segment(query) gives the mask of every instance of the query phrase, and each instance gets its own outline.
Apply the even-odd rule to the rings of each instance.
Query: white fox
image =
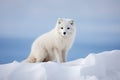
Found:
[[[58,18],[57,22],[56,27],[49,32],[44,34],[36,39],[33,43],[31,50],[31,52],[28,58],[27,57],[27,62],[45,62],[55,60],[59,63],[65,62],[66,60],[68,50],[71,48],[73,42],[75,37],[76,29],[74,25],[75,25],[73,20],[71,19]]]

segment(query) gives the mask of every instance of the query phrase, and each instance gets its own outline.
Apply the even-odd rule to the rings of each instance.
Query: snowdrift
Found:
[[[1,64],[0,67],[0,80],[120,80],[120,50],[114,50],[112,51],[106,51],[96,54],[89,54],[86,58],[80,59],[73,61],[60,64],[54,62],[38,63],[20,63],[16,61],[13,62],[8,64]]]

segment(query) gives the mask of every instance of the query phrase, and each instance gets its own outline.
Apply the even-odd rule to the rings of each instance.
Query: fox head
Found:
[[[75,23],[74,25],[74,20],[70,19],[58,18],[56,27],[59,34],[63,37],[68,37],[72,35],[74,35],[75,31],[75,25],[74,27]]]

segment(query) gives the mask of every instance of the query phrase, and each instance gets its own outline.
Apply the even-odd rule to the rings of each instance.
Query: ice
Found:
[[[120,80],[120,50],[113,50],[111,51],[106,51],[99,53],[91,53],[85,58],[81,58],[74,61],[67,62],[65,63],[61,63],[51,62],[42,63],[44,62],[38,63],[24,63],[15,61],[11,63],[5,64],[1,64],[0,67],[0,80]]]
[[[83,62],[87,65],[85,66],[81,69],[80,73],[83,73],[80,75],[86,77],[89,76],[93,76],[91,75],[95,76],[98,80],[119,80],[120,78],[120,61],[119,63],[120,55],[120,51],[116,50],[109,52],[104,52],[94,55],[95,54],[90,54],[86,59],[85,58]]]

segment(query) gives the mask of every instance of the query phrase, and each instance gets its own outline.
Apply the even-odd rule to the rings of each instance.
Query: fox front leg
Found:
[[[57,51],[55,48],[54,52],[56,60],[58,63],[62,63],[63,62],[62,53],[61,51]]]

